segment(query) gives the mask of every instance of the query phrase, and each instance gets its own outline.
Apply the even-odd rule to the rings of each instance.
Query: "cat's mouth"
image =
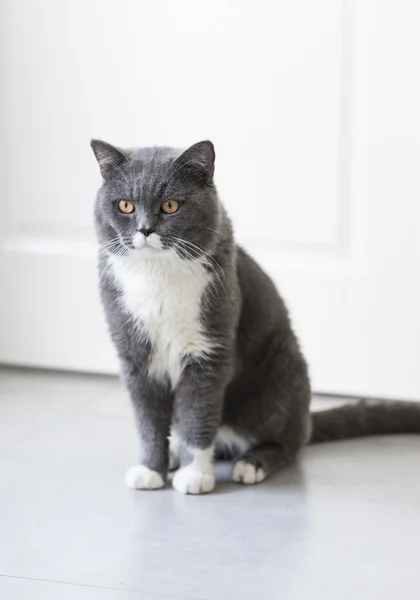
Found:
[[[150,235],[146,236],[139,232],[137,232],[133,239],[133,245],[136,250],[148,250],[155,251],[164,250],[161,242],[160,236],[155,233],[151,233]]]

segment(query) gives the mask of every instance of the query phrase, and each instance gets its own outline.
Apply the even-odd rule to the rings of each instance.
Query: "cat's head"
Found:
[[[164,252],[184,258],[197,258],[199,251],[210,251],[216,241],[221,211],[217,193],[213,183],[215,154],[213,144],[209,141],[199,142],[183,152],[175,149],[162,147],[122,150],[100,140],[92,140],[91,145],[99,165],[104,182],[98,192],[95,209],[96,227],[101,247],[108,252],[119,254],[136,252],[140,256],[156,256]]]

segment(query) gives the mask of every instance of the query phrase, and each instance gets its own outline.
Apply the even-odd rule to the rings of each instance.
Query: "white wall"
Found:
[[[0,190],[2,206],[0,268],[3,294],[0,299],[0,360],[53,367],[107,371],[116,370],[115,358],[107,337],[97,295],[92,207],[100,176],[88,143],[93,136],[124,146],[158,144],[185,146],[207,137],[215,141],[217,157],[216,180],[222,197],[234,219],[238,240],[252,250],[276,281],[291,306],[296,326],[311,364],[315,388],[325,391],[420,397],[420,383],[414,358],[419,349],[420,323],[413,305],[420,304],[420,294],[411,277],[420,256],[416,235],[397,232],[394,247],[389,246],[399,208],[403,206],[406,221],[414,227],[420,212],[409,193],[420,189],[412,165],[420,135],[417,105],[420,44],[417,29],[420,3],[391,0],[214,0],[210,3],[191,0],[73,0],[9,0],[2,3],[4,34],[0,40],[4,49],[1,76],[6,92],[0,99],[6,105],[0,112],[3,135]],[[387,345],[383,323],[392,310],[405,314],[404,323],[388,320],[393,342]],[[404,197],[398,197],[398,182],[404,180]],[[387,295],[388,281],[400,281]],[[408,358],[394,349],[405,347]],[[381,256],[388,256],[386,274]],[[398,178],[392,168],[398,162]]]
[[[289,243],[328,243],[336,240],[339,209],[336,199],[338,147],[340,131],[341,57],[342,48],[341,3],[335,0],[307,1],[218,1],[206,3],[189,0],[125,0],[121,2],[76,0],[68,3],[51,0],[17,0],[7,3],[10,13],[6,74],[9,92],[8,137],[14,198],[24,203],[25,217],[18,227],[31,232],[50,233],[50,225],[58,235],[91,235],[92,220],[90,207],[98,179],[87,142],[93,135],[121,145],[187,145],[206,137],[213,139],[218,154],[217,179],[224,199],[233,214],[240,239]]]

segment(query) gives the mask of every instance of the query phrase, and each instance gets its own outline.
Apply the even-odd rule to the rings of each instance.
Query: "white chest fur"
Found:
[[[168,375],[174,388],[181,376],[183,359],[187,356],[203,357],[211,352],[215,346],[204,333],[200,320],[200,309],[203,292],[211,280],[203,265],[197,262],[183,263],[175,256],[165,252],[154,255],[145,255],[133,252],[126,256],[109,256],[111,271],[122,294],[121,300],[124,310],[129,313],[138,329],[139,335],[144,335],[151,342],[152,352],[148,369],[151,376],[161,379]]]

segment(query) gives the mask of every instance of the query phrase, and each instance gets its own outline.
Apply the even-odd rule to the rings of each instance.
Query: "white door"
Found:
[[[207,137],[216,143],[218,188],[235,222],[238,240],[251,250],[271,273],[287,301],[311,366],[314,389],[324,392],[406,398],[420,398],[419,234],[420,200],[420,72],[419,3],[396,0],[257,0],[197,2],[193,0],[104,0],[100,1],[10,0],[2,3],[2,72],[1,143],[0,360],[4,362],[89,371],[116,372],[116,360],[106,332],[97,291],[92,213],[94,193],[101,180],[88,141],[93,136],[121,145],[190,144]]]

